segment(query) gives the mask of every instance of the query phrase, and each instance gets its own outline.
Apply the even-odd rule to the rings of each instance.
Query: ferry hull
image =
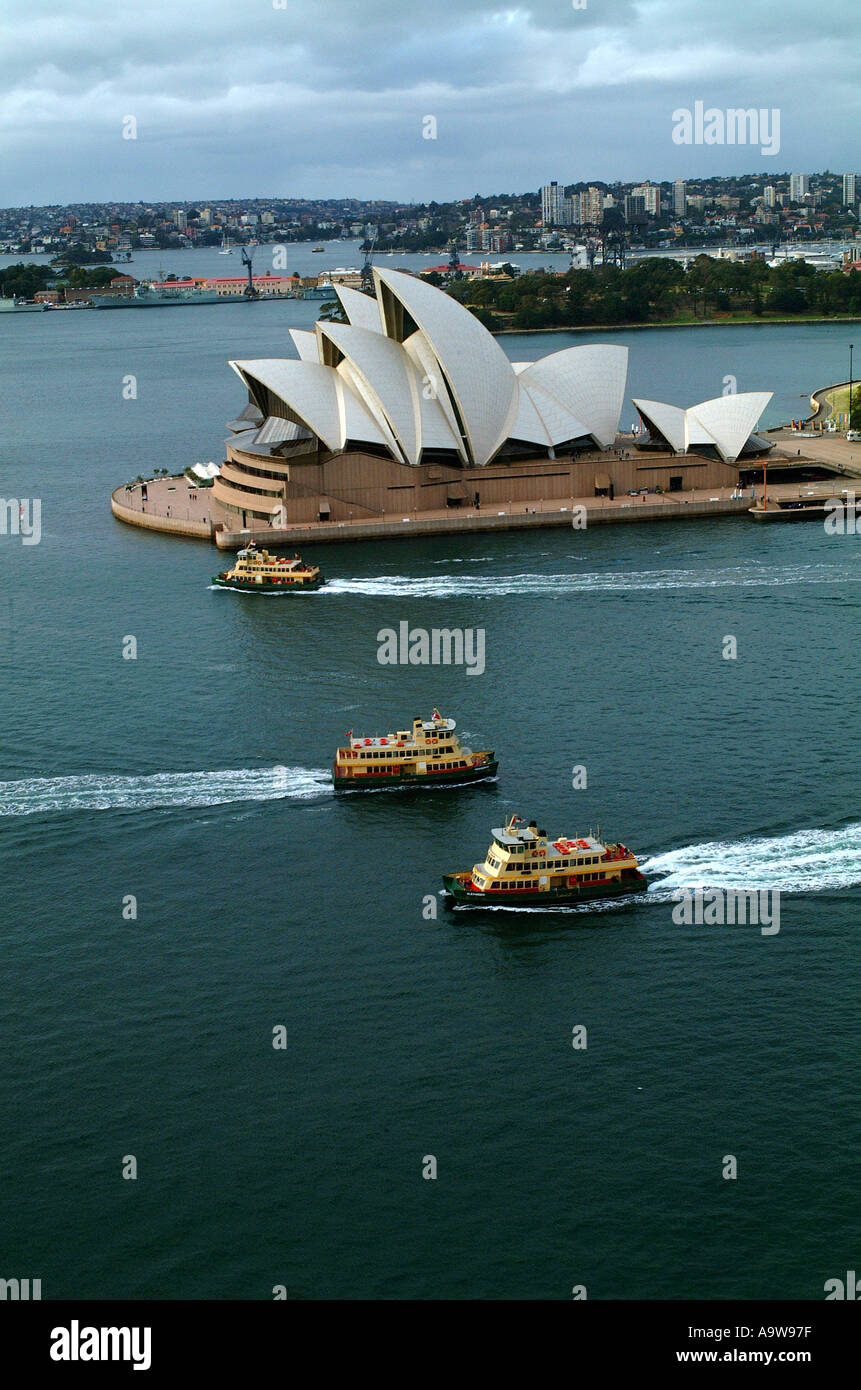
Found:
[[[220,575],[212,577],[212,582],[215,586],[236,591],[257,594],[286,594],[319,589],[325,582],[322,576],[309,581],[303,581],[292,584],[281,584],[259,583],[225,578]]]
[[[639,870],[627,870],[620,880],[584,885],[577,888],[551,888],[540,890],[483,891],[467,885],[471,882],[469,874],[443,875],[443,884],[450,897],[449,905],[460,904],[488,908],[498,907],[539,906],[547,908],[572,905],[642,892],[648,888],[648,881]]]
[[[485,781],[495,776],[498,768],[498,760],[492,759],[479,767],[424,774],[417,773],[353,777],[333,776],[334,792],[367,792],[386,787],[405,786],[424,788],[435,786],[442,787]]]

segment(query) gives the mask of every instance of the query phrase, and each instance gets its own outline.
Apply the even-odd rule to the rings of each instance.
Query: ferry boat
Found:
[[[513,814],[503,828],[492,829],[492,842],[483,861],[470,870],[443,875],[443,883],[454,902],[485,906],[566,905],[644,891],[648,885],[634,854],[621,843],[605,844],[591,834],[579,839],[560,837],[551,841],[534,820],[528,823]]]
[[[285,593],[318,588],[325,582],[318,567],[305,564],[297,554],[290,559],[271,555],[266,549],[259,550],[255,542],[251,541],[242,549],[238,551],[234,567],[213,577],[212,581],[215,586],[246,592],[263,593]]]
[[[456,721],[441,716],[435,708],[430,719],[414,718],[411,731],[403,730],[383,736],[355,737],[352,730],[347,732],[348,745],[338,748],[334,764],[334,790],[339,791],[361,791],[396,785],[423,786],[456,784],[481,781],[495,776],[499,764],[492,750],[475,751],[462,747],[455,733]]]

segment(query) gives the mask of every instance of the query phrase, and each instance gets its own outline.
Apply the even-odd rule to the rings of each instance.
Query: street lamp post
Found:
[[[853,377],[853,358],[854,344],[849,344],[850,358],[849,383],[848,429],[849,431],[852,427],[852,399]]]

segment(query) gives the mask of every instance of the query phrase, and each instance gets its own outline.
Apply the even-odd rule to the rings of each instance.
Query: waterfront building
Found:
[[[844,206],[854,208],[856,203],[856,174],[843,174],[843,180],[842,201]]]
[[[676,217],[684,217],[686,212],[686,182],[682,179],[676,179],[673,183],[673,212]]]
[[[492,334],[458,301],[407,272],[373,269],[377,300],[341,284],[335,287],[349,323],[319,321],[312,330],[290,330],[299,358],[232,361],[231,365],[248,390],[249,403],[227,444],[227,459],[212,489],[219,504],[254,520],[376,516],[403,507],[447,507],[469,502],[478,488],[486,502],[535,496],[535,488],[571,497],[570,456],[609,449],[615,440],[626,384],[627,348],[603,344],[567,348],[529,363],[512,363]],[[548,470],[548,462],[568,454],[567,464]]]
[[[763,197],[766,208],[773,209],[776,204],[776,188],[772,185],[765,185],[763,192]]]
[[[279,297],[293,294],[297,287],[297,282],[293,277],[284,275],[267,274],[251,277],[254,288],[260,296]],[[203,282],[206,288],[213,289],[221,296],[242,296],[247,294],[248,282],[246,275],[235,277],[214,277]]]
[[[312,330],[290,330],[298,357],[235,360],[230,364],[247,390],[248,402],[230,427],[224,462],[212,489],[213,525],[230,535],[317,522],[391,523],[465,508],[529,510],[536,500],[569,507],[573,499],[649,488],[666,491],[738,485],[738,454],[768,450],[769,442],[752,440],[752,431],[769,397],[767,393],[723,398],[684,410],[643,401],[641,419],[648,427],[635,447],[617,434],[627,375],[627,348],[604,343],[562,349],[531,362],[511,362],[494,336],[460,302],[408,272],[373,269],[376,299],[342,284],[334,287],[348,322],[318,321]]]

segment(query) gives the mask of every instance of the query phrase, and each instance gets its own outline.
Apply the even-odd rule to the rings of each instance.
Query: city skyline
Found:
[[[184,200],[189,188],[233,188],[237,198],[253,198],[279,187],[303,198],[375,198],[409,202],[469,198],[477,188],[533,187],[560,175],[570,182],[659,181],[819,167],[852,170],[859,97],[851,81],[859,38],[847,0],[839,0],[809,28],[809,7],[792,0],[777,12],[764,1],[690,6],[681,0],[587,0],[586,9],[548,0],[502,10],[490,0],[443,0],[426,15],[405,12],[390,0],[365,4],[359,30],[352,12],[330,0],[307,7],[279,0],[239,14],[222,0],[183,0],[169,12],[108,8],[98,0],[72,0],[59,15],[42,0],[7,20],[4,58],[5,204],[16,207],[76,202]],[[702,102],[709,109],[781,113],[779,151],[764,157],[760,143],[674,143],[674,113]],[[828,107],[817,97],[817,74],[829,79]]]

